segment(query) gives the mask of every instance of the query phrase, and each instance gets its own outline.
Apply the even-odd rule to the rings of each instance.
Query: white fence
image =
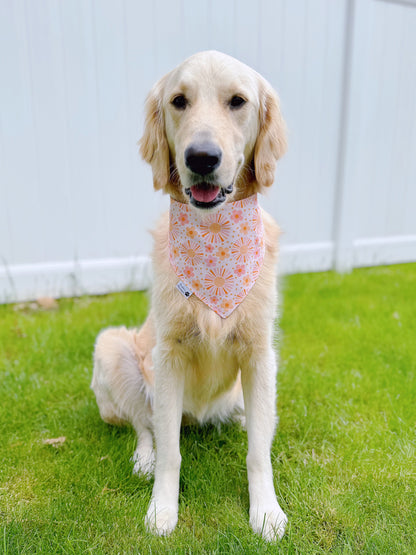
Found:
[[[150,230],[167,201],[152,190],[150,171],[138,157],[136,143],[141,134],[143,101],[154,81],[186,57],[199,50],[217,49],[235,56],[264,74],[279,92],[289,131],[289,151],[278,167],[276,183],[263,203],[284,229],[280,266],[283,272],[302,272],[416,260],[416,0],[198,0],[0,0],[0,302],[28,299],[44,295],[68,295],[114,291],[128,287],[145,288],[149,283]]]

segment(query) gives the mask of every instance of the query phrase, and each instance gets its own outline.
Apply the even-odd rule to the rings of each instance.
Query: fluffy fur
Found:
[[[270,452],[275,426],[275,395],[276,361],[272,344],[276,302],[275,269],[278,251],[278,228],[270,216],[262,211],[267,247],[260,276],[246,298],[228,318],[222,319],[193,295],[187,300],[175,289],[178,279],[169,264],[168,248],[168,214],[162,217],[154,232],[152,307],[145,323],[139,330],[120,328],[103,330],[96,340],[92,385],[103,420],[115,424],[127,422],[133,425],[138,435],[138,443],[134,455],[134,471],[149,475],[155,472],[153,494],[146,517],[147,528],[158,534],[169,534],[177,523],[180,461],[179,438],[182,417],[202,423],[245,418],[248,436],[247,466],[250,498],[250,522],[253,529],[271,542],[284,534],[287,518],[279,505],[274,491]],[[285,130],[277,96],[268,83],[256,72],[229,56],[211,51],[194,55],[160,80],[150,92],[146,106],[145,130],[140,146],[142,156],[152,166],[155,189],[162,189],[179,202],[189,202],[189,189],[197,179],[185,162],[185,149],[196,141],[208,141],[222,149],[221,163],[209,179],[222,187],[233,186],[233,191],[227,194],[226,202],[242,199],[273,184],[276,161],[285,151]],[[172,102],[179,94],[186,99],[185,107],[178,109]],[[245,101],[235,109],[231,101],[237,95]]]

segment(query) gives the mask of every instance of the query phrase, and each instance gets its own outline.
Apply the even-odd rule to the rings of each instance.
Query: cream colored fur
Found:
[[[228,318],[222,319],[193,295],[187,300],[175,289],[178,279],[169,264],[168,247],[168,215],[163,215],[154,232],[152,307],[147,320],[139,330],[120,328],[106,329],[97,337],[92,385],[102,417],[106,422],[117,424],[130,422],[138,434],[134,471],[150,475],[155,470],[153,493],[146,517],[146,527],[158,534],[169,534],[177,523],[180,460],[179,437],[183,415],[201,423],[245,418],[248,436],[247,466],[250,498],[250,522],[255,532],[272,541],[283,535],[287,519],[277,501],[274,489],[270,453],[275,426],[275,398],[276,362],[273,346],[273,325],[276,313],[276,292],[275,269],[278,251],[278,227],[267,213],[262,212],[265,230],[266,252],[260,276],[246,298]],[[164,77],[154,86],[147,100],[145,129],[140,148],[144,159],[152,165],[155,189],[162,189],[180,202],[189,202],[185,189],[192,184],[192,173],[184,162],[184,151],[191,142],[203,138],[217,144],[222,152],[221,166],[215,171],[216,183],[225,187],[233,182],[235,191],[227,197],[227,202],[244,198],[272,184],[276,162],[285,150],[285,129],[276,95],[270,86],[259,74],[233,58],[217,52],[203,52],[192,57]],[[187,98],[186,108],[178,111],[171,102],[179,93]],[[235,94],[243,97],[247,102],[237,110],[230,109],[230,100]]]

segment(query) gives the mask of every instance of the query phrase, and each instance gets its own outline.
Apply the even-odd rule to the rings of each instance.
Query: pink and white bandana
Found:
[[[259,274],[264,258],[265,249],[263,224],[256,194],[248,198],[230,203],[224,203],[220,211],[213,213],[206,213],[193,209],[190,205],[181,203],[171,199],[170,210],[169,245],[169,255],[171,266],[180,280],[177,287],[187,297],[193,293],[222,318],[228,317],[244,299],[254,284]]]

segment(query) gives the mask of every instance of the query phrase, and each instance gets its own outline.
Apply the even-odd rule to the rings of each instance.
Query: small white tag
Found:
[[[184,297],[189,298],[193,293],[183,282],[179,281],[176,286],[176,287],[178,290]]]

